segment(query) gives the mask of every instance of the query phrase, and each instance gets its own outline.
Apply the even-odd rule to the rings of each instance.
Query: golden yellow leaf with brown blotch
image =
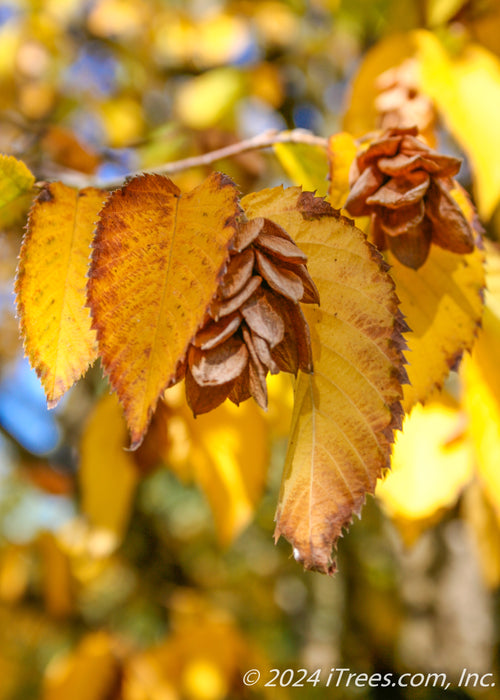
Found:
[[[92,187],[78,191],[55,181],[44,188],[31,209],[27,230],[22,245],[15,288],[21,329],[25,350],[44,387],[49,407],[53,407],[72,384],[79,379],[96,357],[96,336],[91,327],[90,313],[86,306],[86,287],[90,248],[97,216],[108,194]]]
[[[313,352],[314,374],[299,373],[295,389],[295,403],[288,451],[276,517],[276,539],[282,534],[292,543],[295,557],[307,568],[331,573],[336,569],[332,557],[332,548],[355,513],[359,513],[367,493],[373,493],[377,479],[388,463],[394,428],[400,427],[402,384],[405,380],[402,331],[405,326],[398,309],[393,283],[379,254],[366,241],[364,235],[323,200],[297,188],[276,188],[249,195],[241,200],[248,217],[265,216],[284,228],[308,257],[308,268],[319,290],[321,306],[303,307],[310,328]]]
[[[140,444],[160,395],[173,380],[179,362],[183,360],[188,345],[202,321],[209,303],[217,291],[220,278],[225,268],[239,212],[238,195],[234,182],[219,173],[214,173],[190,193],[183,194],[172,181],[161,175],[148,175],[136,177],[112,195],[101,212],[95,240],[88,291],[88,296],[104,369],[124,408],[133,448]]]

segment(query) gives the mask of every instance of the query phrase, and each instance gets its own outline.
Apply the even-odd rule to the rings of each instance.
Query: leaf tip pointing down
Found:
[[[295,403],[286,462],[276,516],[275,541],[282,535],[292,544],[294,557],[308,569],[332,575],[336,569],[332,551],[344,530],[361,511],[368,493],[373,494],[377,480],[388,466],[394,431],[402,425],[402,384],[408,381],[403,351],[407,348],[402,333],[408,329],[399,309],[394,284],[380,255],[359,230],[321,199],[295,188],[282,191],[277,188],[243,198],[243,203],[248,215],[268,217],[287,230],[307,256],[309,271],[318,288],[321,299],[321,308],[304,308],[313,341],[314,375],[299,374],[295,389]]]
[[[122,403],[131,436],[131,449],[137,448],[141,443],[159,398],[176,376],[179,363],[183,361],[189,343],[195,334],[217,289],[226,265],[240,210],[237,187],[230,179],[219,173],[214,173],[191,192],[182,193],[170,179],[161,175],[144,175],[134,178],[112,194],[101,212],[94,241],[88,297],[93,327],[96,331],[104,371]]]
[[[90,187],[79,191],[54,181],[44,187],[32,205],[20,253],[15,288],[20,325],[25,351],[44,388],[49,408],[54,408],[62,396],[84,373],[96,357],[96,338],[91,326],[89,311],[85,305],[86,297],[85,288],[90,244],[92,239],[95,219],[107,196],[106,192]]]

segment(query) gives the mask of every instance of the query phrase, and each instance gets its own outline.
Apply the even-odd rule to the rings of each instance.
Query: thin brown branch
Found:
[[[299,143],[327,148],[327,139],[315,135],[305,130],[299,129],[288,131],[269,130],[249,139],[197,156],[167,163],[155,169],[155,173],[170,174],[194,167],[210,164],[219,160],[235,156],[249,151],[267,148],[279,143]]]
[[[219,160],[232,157],[246,152],[268,148],[279,143],[295,143],[321,147],[326,150],[328,143],[327,139],[302,129],[295,129],[288,131],[269,130],[256,136],[213,151],[180,160],[168,162],[151,169],[151,172],[162,174],[172,174],[192,168],[209,165]],[[89,177],[73,171],[66,171],[59,174],[67,184],[78,187],[93,186],[111,188],[121,185],[124,178],[105,180],[93,177]],[[133,177],[146,171],[142,170],[131,173],[129,177]]]

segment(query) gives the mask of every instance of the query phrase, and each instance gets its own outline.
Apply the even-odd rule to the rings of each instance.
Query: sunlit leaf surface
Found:
[[[319,290],[322,306],[304,310],[310,327],[313,346],[314,375],[299,374],[295,390],[295,402],[288,453],[276,517],[276,538],[282,534],[293,544],[295,557],[308,568],[332,572],[335,566],[331,559],[331,550],[344,528],[363,505],[366,493],[373,492],[376,481],[388,459],[393,428],[399,426],[401,415],[401,382],[404,378],[401,334],[394,290],[381,259],[356,228],[322,200],[295,188],[284,190],[277,188],[246,196],[241,203],[250,216],[268,216],[285,228],[308,256],[308,266]]]
[[[79,191],[56,182],[45,187],[37,199],[30,213],[28,226],[21,250],[16,286],[18,310],[26,352],[44,387],[49,406],[54,406],[65,392],[86,370],[96,357],[96,336],[91,327],[90,313],[86,305],[86,286],[91,242],[98,213],[104,202],[107,193],[92,187]]]
[[[216,172],[201,185],[185,195],[167,178],[156,175],[137,177],[112,195],[100,215],[94,247],[89,286],[89,301],[104,369],[123,404],[134,447],[141,442],[159,396],[173,378],[178,364],[183,358],[188,344],[202,321],[207,307],[217,289],[220,275],[225,264],[231,239],[234,234],[234,218],[238,213],[237,192],[233,182]]]

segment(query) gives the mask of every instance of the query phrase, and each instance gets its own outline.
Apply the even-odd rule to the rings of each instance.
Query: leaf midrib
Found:
[[[152,373],[152,367],[156,354],[156,347],[158,338],[160,323],[163,316],[167,289],[171,270],[175,239],[177,234],[178,226],[178,213],[180,202],[180,195],[175,198],[175,207],[173,215],[172,234],[168,259],[164,281],[162,287],[161,299],[159,305],[153,340],[151,346],[151,352],[148,359],[148,370],[146,374],[146,383],[143,395],[142,408],[142,414],[143,420],[147,421],[149,407],[150,403],[148,399]]]

